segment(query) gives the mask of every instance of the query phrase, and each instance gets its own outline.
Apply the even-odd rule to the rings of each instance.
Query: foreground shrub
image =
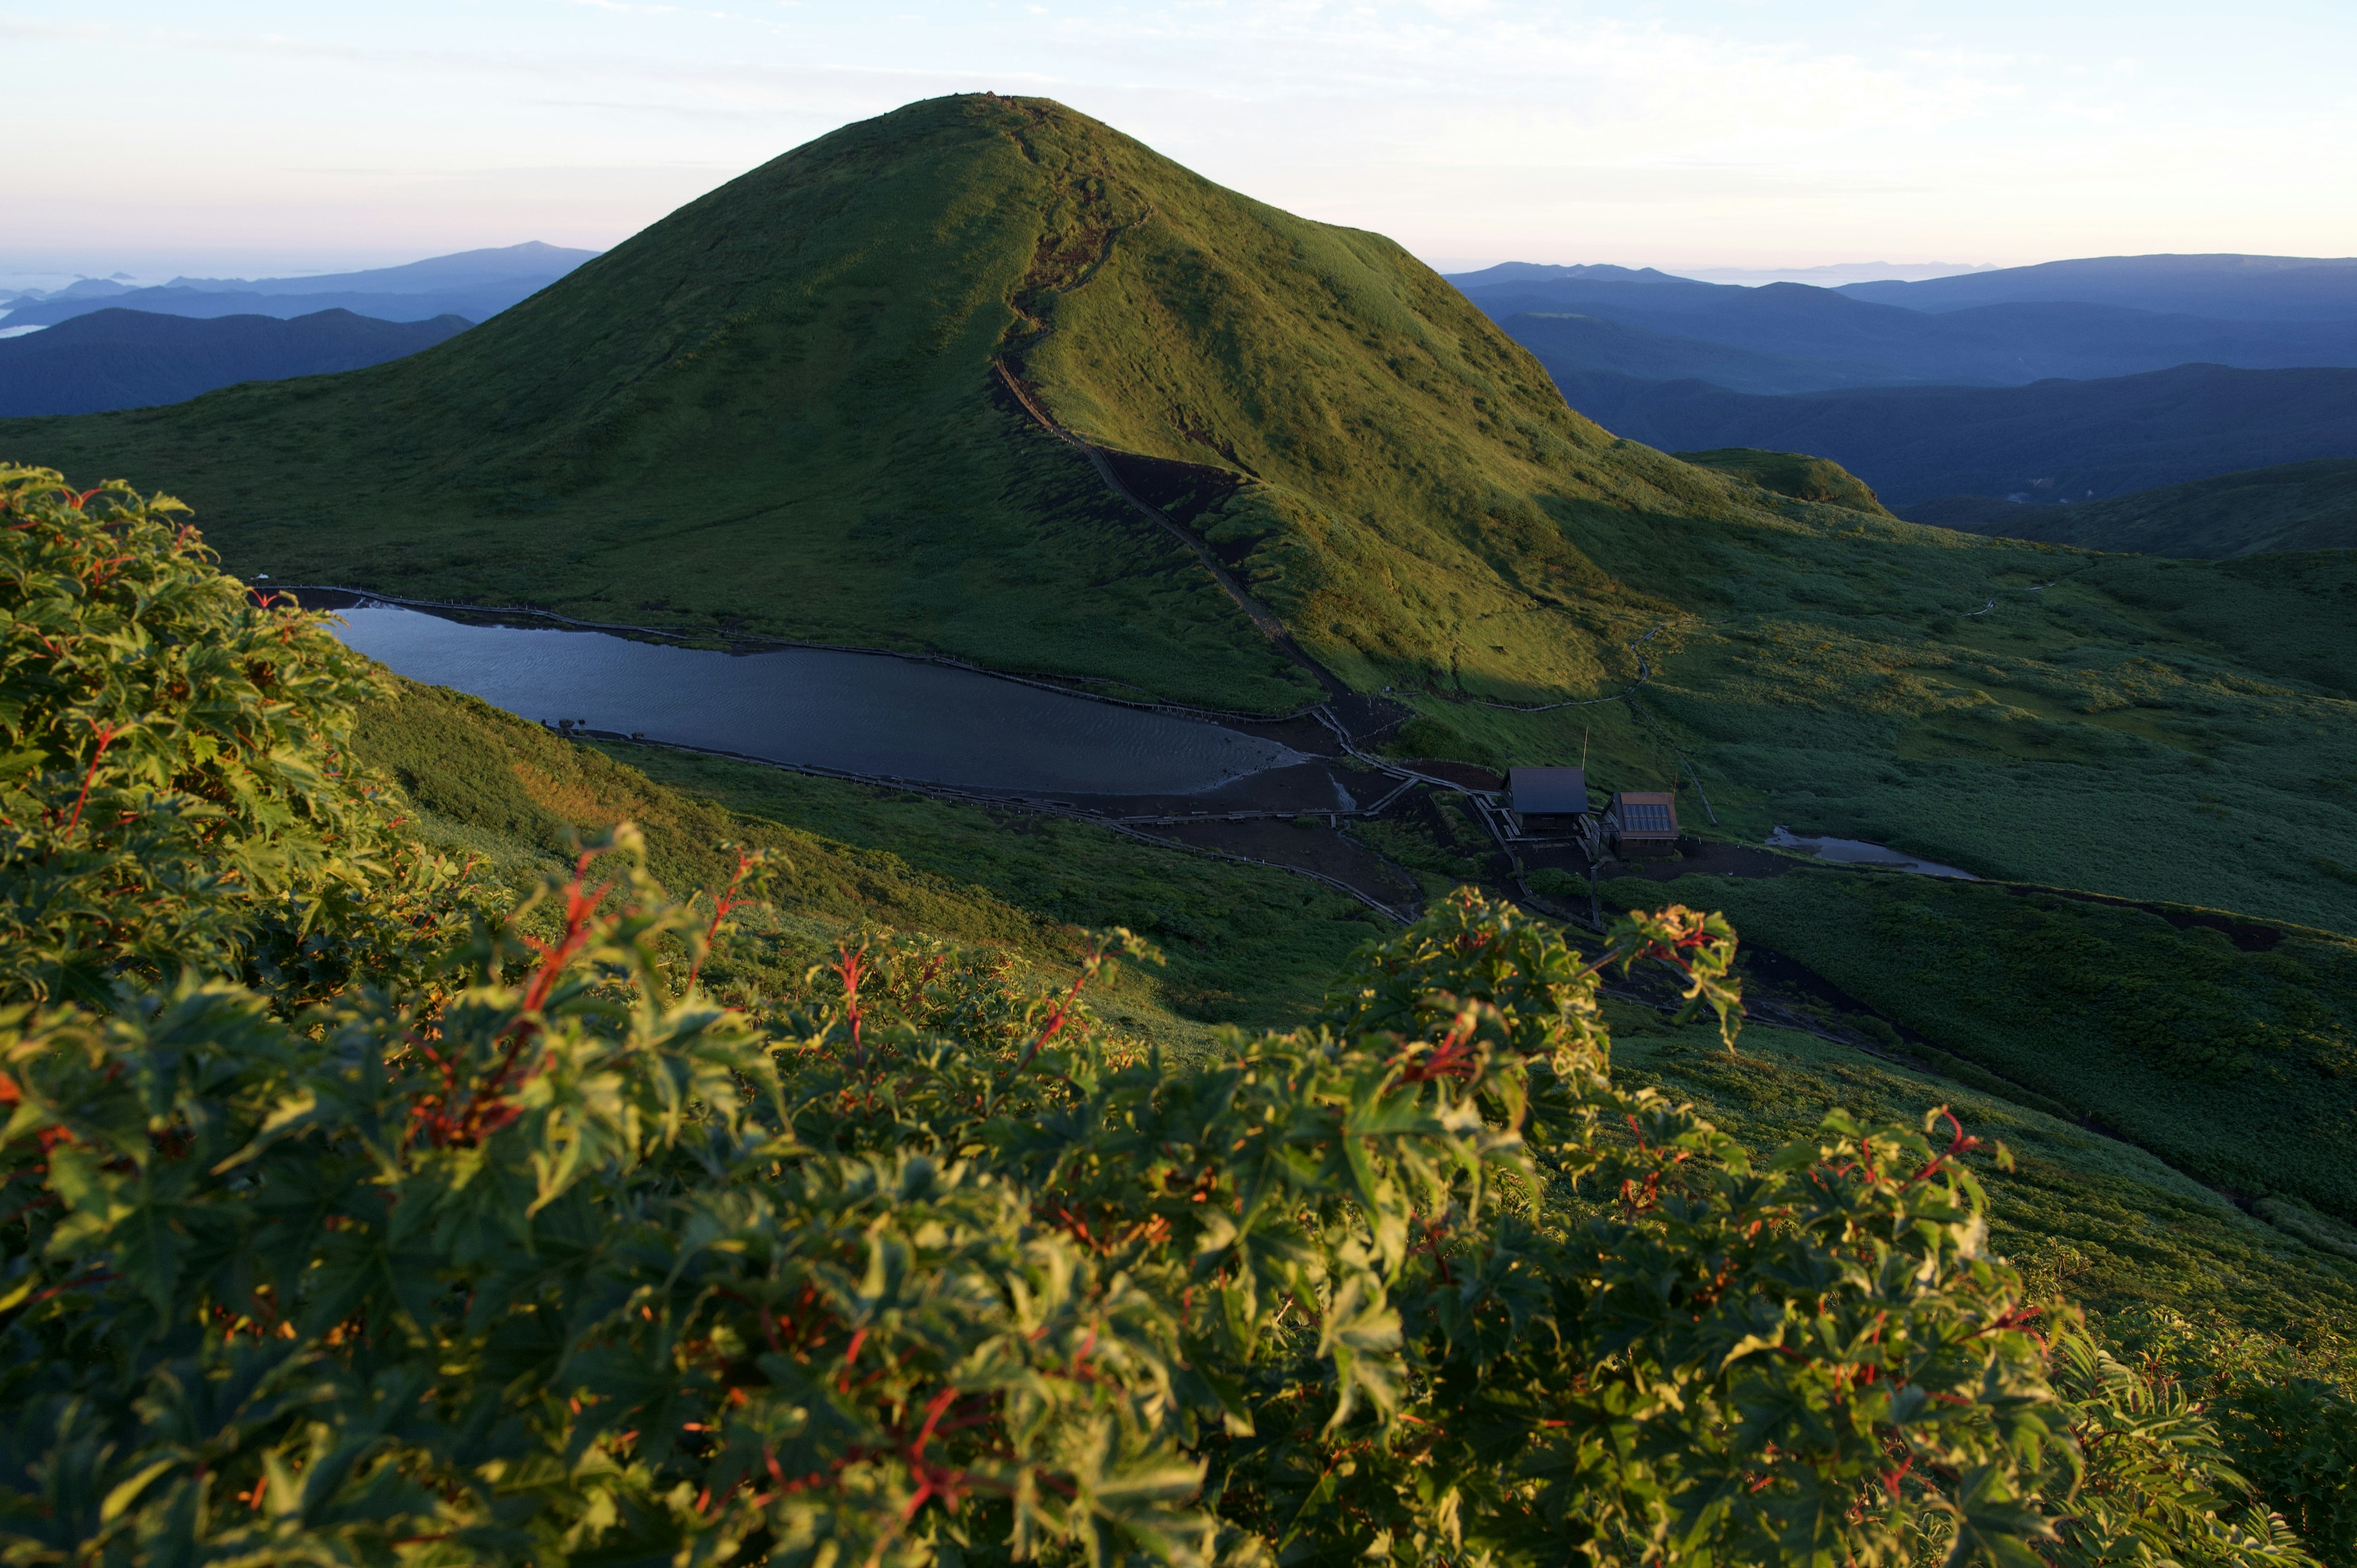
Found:
[[[75,494],[52,471],[0,466],[0,999],[103,999],[123,972],[160,979],[188,966],[267,983],[281,997],[330,990],[364,968],[385,979],[447,940],[456,873],[397,837],[378,790],[346,775],[342,753],[357,702],[380,691],[381,676],[325,630],[321,617],[270,602],[218,572],[178,502],[142,499],[119,482]]]
[[[1733,933],[1683,908],[1630,918],[1592,960],[1512,908],[1461,892],[1341,976],[1322,1022],[1175,1066],[1101,1034],[1085,996],[1102,965],[1151,950],[1111,931],[1060,993],[1013,985],[999,967],[920,942],[851,945],[814,978],[828,1003],[760,1026],[708,1000],[693,978],[725,922],[667,899],[624,828],[520,909],[468,922],[453,886],[341,851],[392,832],[363,789],[330,770],[333,725],[266,700],[244,721],[158,723],[148,796],[105,773],[113,754],[19,769],[11,802],[47,832],[11,843],[16,919],[65,956],[23,972],[0,1032],[0,1555],[16,1563],[1168,1562],[2302,1563],[2310,1561],[2226,1465],[2211,1419],[2171,1386],[2112,1361],[1987,1252],[1975,1143],[1941,1112],[1913,1130],[1826,1118],[1816,1137],[1758,1159],[1688,1110],[1613,1084],[1597,988],[1608,968],[1665,964],[1734,1039]],[[150,635],[149,596],[120,605],[122,693],[172,702],[187,650]],[[223,604],[209,636],[300,650],[278,683],[348,668],[296,618],[255,624]],[[207,796],[219,750],[268,721],[290,754],[232,807]],[[68,552],[125,526],[135,498],[98,514],[27,491],[13,499]],[[218,856],[253,854],[268,878],[211,879]],[[108,835],[85,842],[73,805],[104,799]],[[48,697],[53,716],[25,734],[71,736],[73,704]],[[163,910],[144,925],[128,877]],[[185,538],[174,571],[205,575]]]
[[[1217,1061],[1181,1071],[1102,1041],[1071,995],[1000,996],[963,1039],[927,1028],[967,1002],[885,954],[847,958],[842,1004],[796,1035],[767,1037],[665,979],[658,949],[701,940],[702,921],[662,902],[622,854],[552,889],[560,935],[485,937],[430,1011],[356,994],[287,1021],[249,990],[187,982],[106,1015],[18,1008],[1,1034],[7,1211],[1,1534],[17,1560],[841,1561],[1082,1557],[1901,1563],[1952,1543],[1959,1560],[2104,1560],[2139,1533],[2220,1562],[2304,1561],[2264,1518],[2225,1523],[2237,1487],[2197,1416],[2169,1410],[2156,1464],[2117,1460],[2155,1435],[2111,1380],[2061,1396],[2012,1271],[1986,1255],[1969,1138],[1827,1122],[1819,1138],[1759,1163],[1686,1112],[1610,1085],[1592,965],[1511,909],[1461,895],[1351,975],[1327,1028],[1231,1043]],[[1683,961],[1711,1001],[1730,943],[1674,910],[1618,931],[1613,956]]]

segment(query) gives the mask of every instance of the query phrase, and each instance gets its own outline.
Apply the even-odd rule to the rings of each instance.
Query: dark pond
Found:
[[[1272,770],[1301,770],[1312,759],[1278,741],[1213,724],[1113,704],[957,669],[877,654],[794,649],[740,654],[682,648],[592,631],[470,623],[366,601],[342,611],[341,639],[405,676],[465,691],[529,720],[574,723],[663,742],[852,773],[1013,794],[1122,797],[1194,796]],[[1335,798],[1318,769],[1323,804],[1349,807],[1349,797]]]

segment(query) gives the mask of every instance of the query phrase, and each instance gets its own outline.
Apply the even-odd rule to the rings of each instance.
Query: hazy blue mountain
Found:
[[[1734,391],[1769,394],[1886,382],[1886,368],[1835,359],[1768,354],[1633,326],[1603,316],[1524,313],[1503,318],[1502,329],[1533,352],[1561,384],[1566,377],[1601,371],[1652,381],[1702,380]]]
[[[51,299],[20,305],[0,318],[0,328],[57,324],[108,307],[127,308],[140,313],[190,318],[266,316],[285,319],[337,310],[382,321],[415,322],[453,315],[473,321],[489,317],[538,291],[540,285],[492,287],[443,294],[374,294],[266,295],[159,287],[137,290],[112,299],[77,301]]]
[[[2134,374],[2196,361],[2255,369],[2357,364],[2357,319],[2331,322],[2222,320],[2086,304],[2014,302],[1932,314],[1855,298],[1844,292],[1787,283],[1755,287],[1696,285],[1690,293],[1606,282],[1595,284],[1502,284],[1468,295],[1545,360],[1550,349],[1514,324],[1534,316],[1583,316],[1684,341],[1655,368],[1630,361],[1608,367],[1646,380],[1722,379],[1697,366],[1706,344],[1793,362],[1794,372],[1776,385],[1748,379],[1738,390],[1773,392],[1856,385],[2018,385],[2057,377],[2083,380]],[[1535,295],[1552,302],[1509,310],[1505,306]]]
[[[134,285],[117,278],[82,278],[60,289],[45,293],[41,291],[27,291],[37,297],[76,299],[102,299],[119,295],[131,291]]]
[[[1846,285],[1839,291],[1855,298],[1927,311],[1955,311],[1979,306],[2029,302],[2075,302],[2224,319],[2336,321],[2357,319],[2357,258],[2326,259],[2218,253],[2081,258],[1911,283],[1879,281]]]
[[[1598,265],[1572,267],[1508,263],[1475,273],[1451,275],[1447,279],[1488,316],[1499,320],[1519,313],[1594,313],[1603,308],[1675,312],[1695,309],[1750,291],[1739,285],[1704,283],[1655,271]]]
[[[1989,263],[1896,263],[1886,262],[1863,262],[1783,268],[1710,267],[1694,269],[1687,274],[1700,281],[1751,286],[1779,282],[1799,283],[1821,286],[1837,286],[1845,284],[1880,281],[1916,281],[1993,269]]]
[[[121,290],[101,298],[76,295],[73,288],[30,303],[19,303],[0,318],[0,327],[53,325],[108,305],[150,313],[195,317],[258,315],[288,318],[338,309],[382,320],[413,322],[453,315],[479,322],[530,296],[597,253],[533,243],[459,253],[390,268],[313,277],[253,280],[179,279],[162,286]]]
[[[163,286],[266,295],[299,295],[332,293],[438,294],[510,280],[558,277],[601,253],[595,251],[557,247],[535,241],[507,247],[482,249],[440,256],[395,266],[339,274],[253,280],[178,277]]]
[[[1477,291],[1508,285],[1523,285],[1565,283],[1586,285],[1626,285],[1647,287],[1665,285],[1680,289],[1691,289],[1696,281],[1651,268],[1633,269],[1609,264],[1580,264],[1569,265],[1508,262],[1472,273],[1448,274],[1448,280],[1469,295]]]
[[[289,319],[251,314],[199,319],[118,308],[102,308],[25,337],[0,340],[0,416],[89,413],[178,402],[231,383],[319,374],[358,369],[398,359],[448,338],[471,325],[457,316],[400,324],[333,310]]]
[[[2079,503],[2264,466],[2357,456],[2357,370],[2329,368],[2251,371],[2196,364],[2133,376],[2088,381],[2050,380],[2022,387],[1888,387],[1767,396],[1741,393],[1696,381],[1661,382],[1600,371],[1557,377],[1571,404],[1617,434],[1669,451],[1750,446],[1831,458],[1860,478],[1903,516],[1921,500],[1958,496],[2055,498]]]

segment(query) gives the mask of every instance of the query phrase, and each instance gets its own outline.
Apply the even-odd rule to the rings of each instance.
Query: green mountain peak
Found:
[[[1729,505],[1727,494],[1649,450],[1625,446],[1566,408],[1541,368],[1437,275],[1381,236],[1306,221],[1214,185],[1104,125],[1051,102],[977,94],[922,102],[819,138],[721,187],[442,349],[359,375],[242,387],[172,408],[10,427],[20,453],[167,486],[194,503],[233,568],[434,596],[538,604],[605,619],[709,626],[865,646],[931,647],[1003,666],[1110,679],[1165,695],[1239,707],[1288,707],[1314,693],[1184,546],[1121,500],[1021,403],[1109,450],[1161,460],[1132,476],[1210,542],[1327,663],[1358,686],[1488,681],[1512,695],[1601,690],[1635,668],[1621,644],[1663,607],[1626,590],[1566,535],[1564,516],[1582,507],[1676,513]],[[1474,620],[1526,620],[1534,627],[1468,634]]]

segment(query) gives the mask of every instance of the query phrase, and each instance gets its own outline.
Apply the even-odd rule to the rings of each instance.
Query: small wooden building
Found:
[[[1674,844],[1679,836],[1674,793],[1662,791],[1624,791],[1615,794],[1603,817],[1603,831],[1606,840],[1616,847],[1646,843]]]
[[[1584,768],[1516,768],[1509,769],[1507,791],[1509,807],[1517,832],[1526,837],[1578,833],[1593,810],[1587,793]]]

